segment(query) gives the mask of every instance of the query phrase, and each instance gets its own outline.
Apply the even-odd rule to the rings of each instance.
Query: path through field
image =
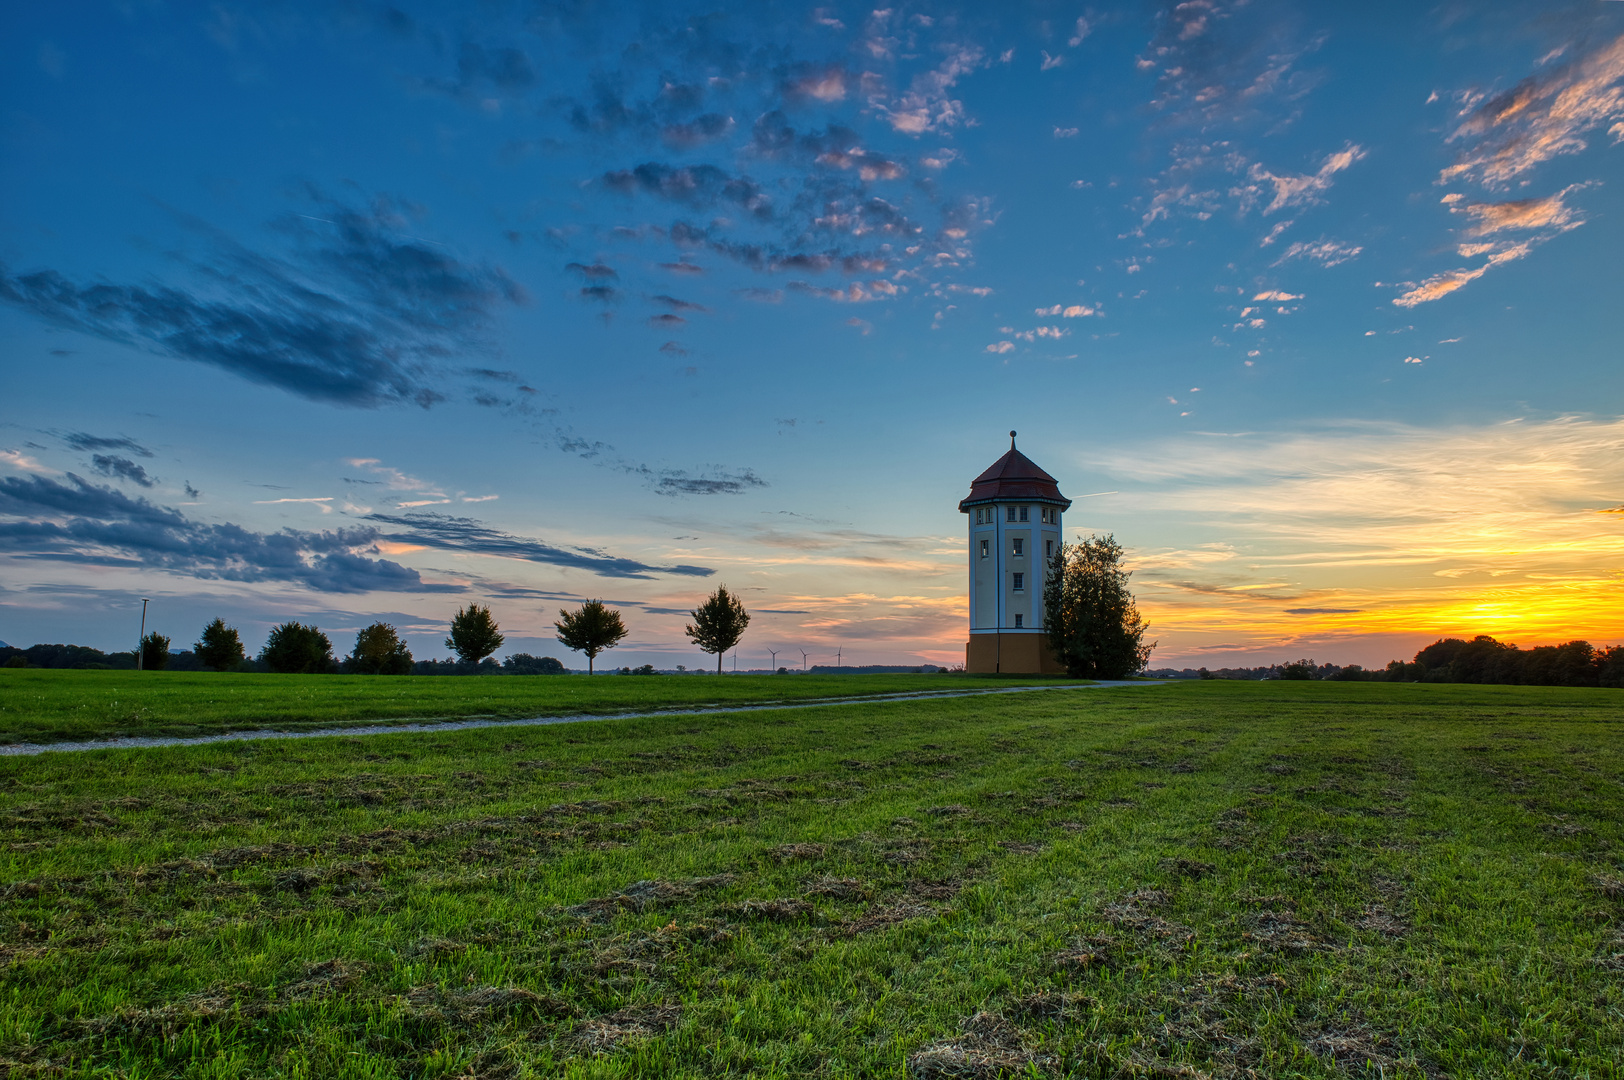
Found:
[[[722,705],[597,715],[557,715],[510,719],[481,719],[336,727],[294,731],[245,731],[198,737],[133,737],[54,743],[17,743],[0,745],[0,756],[29,756],[48,752],[202,745],[227,742],[411,733],[438,733],[467,729],[520,727],[584,722],[778,711],[847,704],[946,699],[1056,690],[1108,689],[1135,686],[1154,686],[1162,683],[1139,680],[1103,680],[1090,683],[1030,686],[952,691],[932,691],[850,697],[838,697],[746,705]]]

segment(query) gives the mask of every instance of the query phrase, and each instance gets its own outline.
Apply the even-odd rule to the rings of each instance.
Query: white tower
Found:
[[[1056,480],[1015,449],[1015,431],[1010,432],[1011,446],[1008,452],[973,481],[970,495],[959,504],[960,512],[967,515],[969,532],[970,637],[967,644],[966,671],[976,673],[1064,674],[1065,669],[1049,650],[1043,627],[1043,587],[1047,561],[1062,542],[1061,517],[1072,503],[1060,493]]]

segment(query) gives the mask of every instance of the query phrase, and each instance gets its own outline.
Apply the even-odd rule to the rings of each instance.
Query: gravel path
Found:
[[[195,737],[132,737],[43,744],[19,743],[0,745],[0,756],[29,756],[49,752],[73,752],[95,750],[186,746],[273,739],[294,739],[410,733],[436,733],[458,730],[533,726],[598,721],[763,712],[862,703],[945,699],[1019,693],[1088,690],[1164,685],[1158,682],[1105,680],[1081,685],[1069,684],[952,691],[930,691],[850,697],[825,698],[735,706],[717,706],[597,715],[566,715],[508,719],[475,719],[393,724],[371,724],[296,731],[246,731]]]

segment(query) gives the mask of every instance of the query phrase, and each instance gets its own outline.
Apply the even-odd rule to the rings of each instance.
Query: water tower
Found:
[[[1048,647],[1043,624],[1043,585],[1047,561],[1062,542],[1062,514],[1072,504],[1059,490],[1056,480],[1015,448],[1015,431],[1010,431],[1011,449],[973,481],[970,493],[958,506],[968,519],[970,635],[966,655],[966,671],[974,673],[1065,674],[1065,669]]]

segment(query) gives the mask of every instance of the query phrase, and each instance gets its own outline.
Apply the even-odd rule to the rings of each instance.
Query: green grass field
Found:
[[[0,1075],[160,1077],[1136,1076],[1619,1077],[1624,1043],[1624,692],[1440,685],[1203,682],[1139,688],[818,707],[777,712],[0,758]]]
[[[298,730],[364,723],[611,713],[720,704],[742,705],[824,698],[999,687],[1061,681],[952,675],[590,677],[572,676],[392,677],[0,669],[0,743],[69,741],[135,736],[196,736],[248,730]]]

